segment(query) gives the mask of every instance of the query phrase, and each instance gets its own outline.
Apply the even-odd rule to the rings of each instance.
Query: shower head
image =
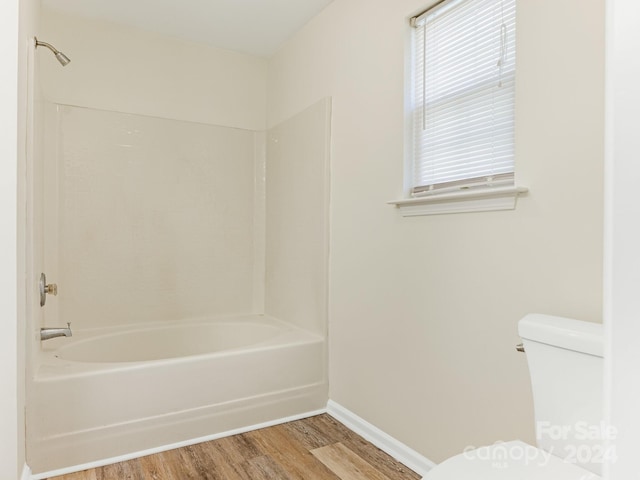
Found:
[[[62,66],[65,66],[70,63],[71,60],[63,53],[61,52],[59,52],[55,54],[55,56],[56,58]]]
[[[40,41],[34,36],[35,44],[36,48],[40,46],[46,47],[54,53],[55,57],[62,66],[65,66],[70,63],[71,60],[63,53],[59,51],[49,43]]]

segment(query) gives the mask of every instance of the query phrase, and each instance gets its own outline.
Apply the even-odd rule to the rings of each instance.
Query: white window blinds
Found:
[[[515,0],[447,0],[412,20],[414,31],[413,126],[414,140],[413,149],[414,165],[412,195],[417,196],[477,186],[513,185],[514,165],[515,23]]]

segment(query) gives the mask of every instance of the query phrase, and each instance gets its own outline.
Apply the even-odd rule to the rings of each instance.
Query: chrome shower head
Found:
[[[69,64],[71,60],[63,53],[59,51],[49,43],[40,41],[34,36],[35,44],[36,48],[40,46],[44,46],[50,50],[54,53],[55,57],[62,66],[65,66]]]
[[[59,52],[55,54],[55,56],[56,58],[62,66],[65,66],[70,63],[71,60],[63,53],[61,52]]]

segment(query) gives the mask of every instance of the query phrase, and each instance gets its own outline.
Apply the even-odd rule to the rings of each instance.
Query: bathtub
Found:
[[[165,448],[197,442],[233,431],[288,417],[300,416],[323,409],[327,403],[326,344],[323,337],[264,315],[247,315],[233,317],[185,320],[178,322],[103,329],[73,330],[73,337],[52,339],[41,343],[40,361],[32,385],[32,424],[27,428],[30,450],[28,461],[33,473],[47,472]]]

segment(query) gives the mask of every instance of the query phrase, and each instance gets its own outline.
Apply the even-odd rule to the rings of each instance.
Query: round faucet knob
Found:
[[[45,292],[52,295],[57,296],[58,290],[57,284],[53,283],[51,284],[47,284],[45,287]]]

